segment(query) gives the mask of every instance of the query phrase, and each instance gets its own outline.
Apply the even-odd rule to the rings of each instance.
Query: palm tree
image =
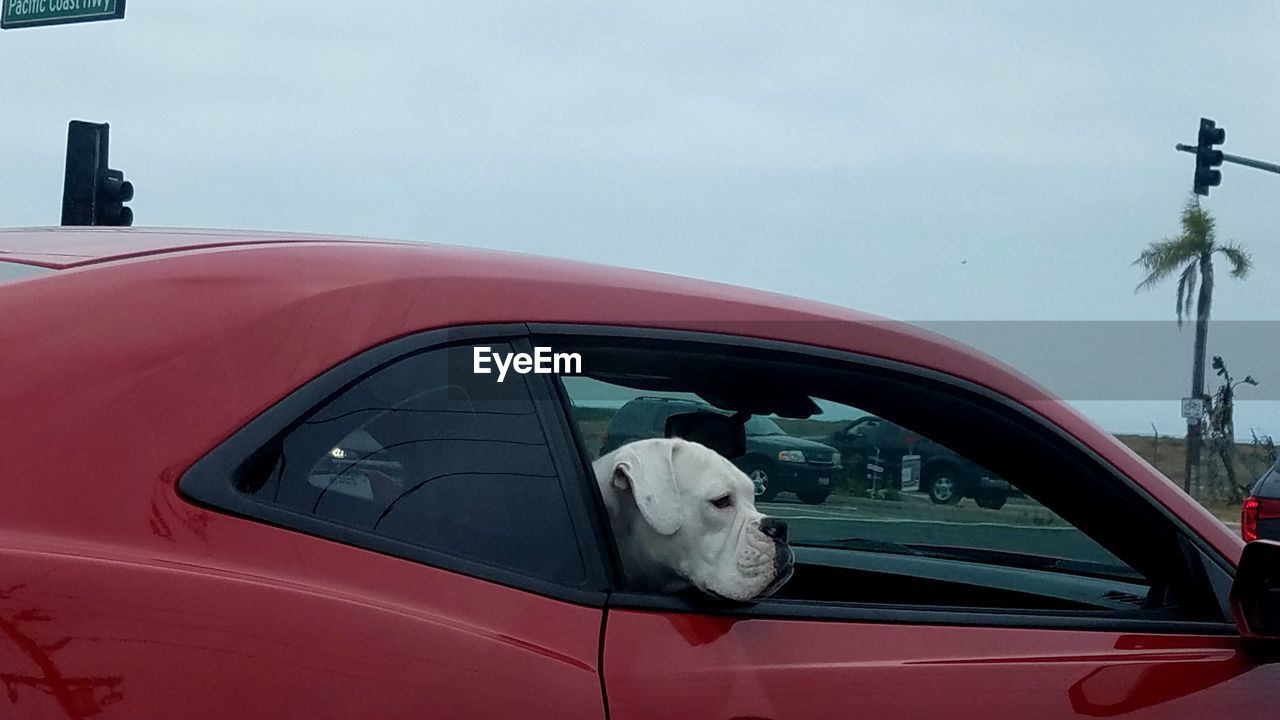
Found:
[[[1208,211],[1202,208],[1194,194],[1182,210],[1180,235],[1149,244],[1134,263],[1148,273],[1135,291],[1147,290],[1178,272],[1179,276],[1176,297],[1176,313],[1179,329],[1183,323],[1184,315],[1189,317],[1194,309],[1196,317],[1191,397],[1204,398],[1204,378],[1208,328],[1214,284],[1213,257],[1220,254],[1231,264],[1231,277],[1244,279],[1252,267],[1252,260],[1247,250],[1234,242],[1219,243],[1216,238],[1215,221]],[[1189,426],[1185,488],[1190,494],[1193,471],[1198,460],[1200,424]]]

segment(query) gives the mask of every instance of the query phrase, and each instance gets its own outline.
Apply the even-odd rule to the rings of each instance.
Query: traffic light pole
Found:
[[[1222,155],[1223,161],[1246,166],[1278,174],[1280,174],[1280,164],[1276,164],[1244,157],[1230,154],[1224,152]],[[1194,154],[1198,151],[1196,146],[1191,146],[1179,143],[1175,146],[1176,150]]]

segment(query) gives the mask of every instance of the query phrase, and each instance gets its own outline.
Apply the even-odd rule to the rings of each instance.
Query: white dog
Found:
[[[619,547],[624,572],[633,589],[654,592],[676,592],[693,587],[712,597],[737,601],[745,601],[775,593],[792,575],[794,558],[787,541],[785,522],[765,516],[755,508],[753,483],[725,457],[702,445],[679,439],[650,439],[629,443],[595,461],[594,468]]]

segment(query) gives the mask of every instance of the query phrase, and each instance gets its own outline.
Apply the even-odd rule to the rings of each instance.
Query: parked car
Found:
[[[758,497],[764,501],[772,500],[781,492],[792,492],[803,502],[817,506],[828,498],[843,470],[840,452],[829,445],[792,436],[767,417],[753,416],[745,422],[746,454],[733,459],[734,463],[752,479]],[[625,403],[611,419],[600,451],[601,455],[634,440],[664,436],[667,418],[674,414],[693,412],[723,412],[706,403],[667,397],[650,396],[635,398]]]
[[[1280,461],[1276,462],[1257,482],[1252,488],[1242,507],[1241,530],[1243,537],[1246,541],[1260,539],[1280,540]]]
[[[853,421],[823,441],[839,449],[855,470],[873,462],[889,487],[901,487],[902,457],[918,456],[920,464],[919,488],[936,504],[956,504],[966,497],[972,498],[981,508],[996,509],[1003,507],[1012,489],[1007,482],[958,453],[889,421],[875,416],[864,416]]]
[[[1243,540],[1104,431],[1027,379],[950,340],[844,309],[700,281],[523,256],[417,244],[191,230],[51,228],[0,232],[0,479],[0,643],[1,715],[16,718],[613,718],[894,718],[1274,717],[1280,679],[1280,542]],[[740,603],[636,590],[619,570],[614,537],[560,375],[516,371],[499,378],[474,370],[476,353],[531,353],[536,346],[581,353],[584,376],[646,392],[687,392],[734,413],[798,417],[818,398],[883,411],[991,469],[1062,519],[1051,528],[923,522],[849,514],[832,506],[791,512],[794,575],[776,596]],[[359,432],[376,441],[360,445],[399,491],[337,493],[310,481]],[[1033,541],[1007,553],[943,541],[957,531]],[[891,542],[876,533],[938,533]],[[1072,559],[1083,546],[1110,561]]]

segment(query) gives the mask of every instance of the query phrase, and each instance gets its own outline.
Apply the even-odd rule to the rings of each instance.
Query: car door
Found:
[[[832,367],[839,354],[818,352],[811,367],[788,345],[776,361],[767,342],[707,350],[708,337],[697,336],[713,374],[664,366],[652,338],[645,372],[666,378],[665,389],[675,392],[713,386],[719,398],[732,398],[744,387],[759,387],[780,398],[789,382],[812,394],[830,415],[798,419],[809,426],[846,421],[855,411],[873,412],[936,442],[946,436],[1025,484],[1029,496],[1009,505],[999,518],[970,504],[938,506],[923,498],[886,500],[873,512],[871,499],[836,496],[819,510],[786,499],[758,504],[767,514],[789,521],[797,574],[777,596],[738,606],[695,597],[619,592],[611,597],[603,654],[604,680],[612,718],[873,718],[1273,717],[1279,666],[1262,663],[1243,648],[1225,606],[1230,566],[1086,451],[1031,418],[972,388],[908,367]],[[597,336],[576,347],[586,353],[584,364],[625,387],[627,371],[615,352],[591,356]],[[833,408],[832,398],[860,395],[869,406]],[[737,395],[738,407],[769,408],[770,399]],[[676,347],[686,334],[656,334]],[[672,353],[689,368],[689,349]],[[832,394],[818,398],[826,381]],[[736,363],[754,363],[738,374]]]
[[[1274,665],[1261,666],[1244,653],[1234,637],[1217,634],[1069,630],[950,625],[951,618],[918,617],[912,622],[820,618],[821,608],[812,608],[812,617],[783,618],[763,616],[731,616],[675,610],[611,610],[604,653],[605,677],[612,718],[770,718],[861,717],[888,718],[1033,718],[1122,717],[1143,718],[1274,717],[1275,689],[1280,678]]]

